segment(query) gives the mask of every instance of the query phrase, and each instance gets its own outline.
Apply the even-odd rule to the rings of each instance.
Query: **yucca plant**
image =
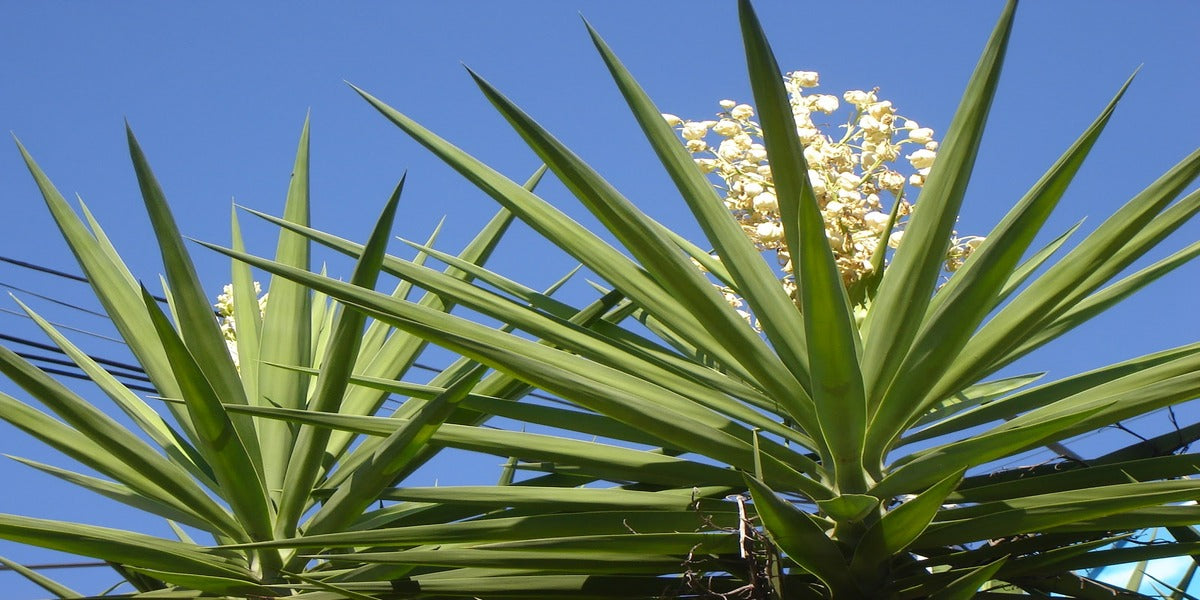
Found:
[[[1200,171],[1200,150],[1187,156],[1056,261],[1065,236],[1037,250],[1032,242],[1107,123],[1124,87],[943,286],[939,278],[997,83],[1017,3],[1008,3],[974,73],[895,254],[864,285],[847,291],[830,248],[780,71],[748,1],[740,7],[747,61],[796,289],[789,293],[634,79],[594,31],[592,37],[638,122],[707,238],[689,242],[653,221],[496,89],[473,73],[483,92],[548,167],[624,247],[617,249],[534,194],[534,183],[517,184],[364,91],[358,91],[378,111],[497,201],[502,212],[460,257],[418,244],[418,260],[384,254],[399,187],[364,246],[307,227],[307,136],[303,137],[284,218],[259,215],[283,227],[275,261],[250,256],[239,247],[211,247],[235,258],[232,291],[238,362],[236,366],[145,159],[130,135],[132,155],[163,254],[174,324],[129,274],[89,214],[90,233],[25,154],[53,214],[111,315],[173,415],[165,420],[46,325],[47,331],[143,429],[131,433],[15,355],[0,350],[4,371],[63,421],[3,396],[0,415],[110,479],[33,465],[178,524],[179,540],[23,517],[0,516],[0,536],[110,561],[143,597],[466,598],[961,598],[1021,595],[1096,598],[1139,595],[1087,578],[1088,568],[1198,553],[1196,455],[1176,453],[1200,435],[1199,424],[1095,457],[998,472],[998,461],[1200,396],[1200,346],[1189,344],[1030,388],[1035,377],[998,377],[999,371],[1200,253],[1197,243],[1127,277],[1119,274],[1200,210],[1200,191],[1179,197]],[[594,303],[576,307],[479,266],[512,218],[519,218],[605,282]],[[498,486],[405,487],[403,477],[447,446],[510,458]],[[348,283],[309,271],[311,240],[359,259]],[[426,342],[463,357],[426,385],[405,374]],[[250,266],[273,274],[266,310],[259,316]],[[1172,540],[1151,545],[1123,545],[1136,531],[1165,526]],[[480,427],[491,416],[502,416],[560,434]],[[746,302],[762,333],[731,306],[717,284]],[[392,293],[373,291],[380,269],[404,282]],[[458,305],[504,324],[499,329],[447,311]],[[555,403],[518,401],[535,388],[553,395]],[[72,592],[30,573],[60,598]],[[448,265],[444,272],[423,266],[428,257]],[[385,403],[391,393],[407,398],[397,409]]]

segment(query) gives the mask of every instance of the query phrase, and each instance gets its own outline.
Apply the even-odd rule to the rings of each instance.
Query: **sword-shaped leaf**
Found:
[[[524,549],[560,553],[592,552],[598,548],[613,549],[634,553],[688,554],[693,552],[698,555],[715,554],[732,554],[738,552],[739,542],[737,534],[733,532],[712,532],[636,533],[627,531],[619,534],[603,534],[570,536],[558,534],[548,537],[487,543],[471,546],[478,549],[497,550]]]
[[[678,300],[657,283],[645,270],[581,225],[533,194],[364,91],[354,89],[382,114],[548,240],[555,244],[599,275],[694,345],[702,348],[727,368],[736,369],[750,379],[754,379],[742,368],[732,349],[723,348],[706,328],[691,315],[680,309]]]
[[[728,512],[735,508],[727,501],[705,498],[706,494],[721,493],[727,487],[672,489],[655,492],[608,488],[575,488],[519,486],[442,486],[438,487],[403,487],[387,489],[380,495],[380,499],[457,504],[480,507],[550,507],[556,510],[639,509],[682,510],[699,506],[701,510],[717,510]]]
[[[820,579],[828,587],[831,596],[838,597],[844,594],[858,595],[858,589],[847,567],[847,559],[841,548],[824,531],[831,526],[779,497],[765,483],[748,475],[745,479],[753,498],[755,508],[766,532],[774,542],[789,558]]]
[[[180,587],[207,592],[212,594],[246,596],[272,597],[275,593],[272,589],[254,582],[224,576],[201,574],[189,571],[171,571],[149,568],[138,567],[133,565],[122,565],[123,569]]]
[[[618,334],[621,330],[593,319],[594,327],[574,323],[543,314],[498,295],[437,271],[400,260],[390,262],[397,274],[439,296],[528,332],[548,342],[624,372],[637,375],[656,385],[672,390],[691,399],[697,406],[679,405],[679,410],[685,410],[717,427],[730,430],[729,424],[709,414],[703,407],[798,443],[807,440],[770,418],[721,392],[721,387],[728,388],[737,386],[720,386],[714,380],[727,378],[709,369],[693,368],[681,373],[686,367],[678,361],[671,361],[661,353],[645,349],[627,336],[617,342],[604,338],[604,333]]]
[[[323,428],[300,428],[288,461],[282,496],[278,510],[276,533],[285,536],[293,535],[302,514],[311,506],[311,491],[322,471],[322,462],[326,456],[329,431]],[[311,398],[306,408],[313,411],[337,412],[348,387],[348,380],[355,366],[366,316],[359,311],[345,310],[339,313]],[[402,178],[381,213],[363,253],[353,272],[350,283],[368,289],[374,288],[389,238],[404,183]]]
[[[603,343],[618,346],[611,351],[623,351],[656,363],[657,367],[694,380],[702,386],[691,385],[692,389],[705,390],[714,399],[710,392],[714,389],[778,413],[780,408],[778,404],[759,390],[679,355],[655,342],[619,326],[605,318],[580,320],[581,313],[578,309],[462,259],[422,246],[415,246],[439,260],[513,296],[554,317],[569,320],[594,331]],[[384,269],[406,281],[417,281],[441,298],[454,298],[512,325],[513,321],[505,316],[513,313],[488,307],[497,305],[507,307],[507,303],[491,300],[487,303],[465,302],[460,294],[466,293],[475,298],[491,298],[490,294],[480,292],[465,284],[461,285],[417,264],[389,256],[385,260]],[[746,420],[759,421],[756,425],[807,447],[807,437],[771,422],[764,422],[741,407],[726,403],[720,403]],[[518,313],[528,322],[532,315],[525,315],[523,311]],[[641,367],[628,369],[632,372],[644,372]]]
[[[9,458],[79,487],[129,506],[160,517],[192,527],[204,530],[214,530],[213,525],[193,512],[180,509],[174,504],[156,499],[155,496],[136,491],[128,485],[113,482],[28,459],[5,455]]]
[[[272,519],[265,486],[229,414],[224,410],[220,398],[187,348],[149,293],[143,287],[143,301],[146,305],[156,331],[170,360],[182,392],[182,398],[198,435],[199,449],[211,467],[222,496],[226,500],[251,539],[266,539],[271,537]]]
[[[236,261],[231,261],[231,284],[233,307],[233,317],[237,336],[236,343],[239,371],[247,399],[252,403],[258,403],[260,397],[259,390],[259,376],[261,349],[262,314],[260,309],[259,296],[249,265]],[[245,251],[240,225],[237,216],[236,206],[231,211],[231,247],[240,251]]]
[[[1148,481],[1179,478],[1200,471],[1200,455],[1194,454],[1160,456],[1119,462],[1091,461],[1085,466],[1060,472],[1012,479],[997,476],[991,483],[987,476],[967,478],[959,489],[949,497],[948,502],[982,502],[1124,483],[1131,481]]]
[[[993,310],[1004,302],[1014,293],[1039,269],[1056,253],[1062,248],[1069,239],[1082,225],[1084,221],[1081,219],[1053,240],[1045,245],[1017,267],[1001,291],[996,297],[991,308]],[[934,301],[931,305],[931,309],[936,305],[938,296],[935,296]]]
[[[62,351],[77,364],[82,371],[152,440],[163,448],[170,460],[185,469],[205,485],[211,484],[211,473],[190,442],[183,437],[144,401],[95,360],[69,341],[48,322],[23,303],[17,300],[21,307]]]
[[[363,552],[350,555],[354,561],[370,563],[391,563],[407,565],[422,565],[446,567],[482,567],[498,569],[520,569],[543,573],[564,572],[613,573],[628,574],[668,572],[679,569],[686,556],[651,553],[626,552],[619,549],[569,553],[560,553],[525,550],[491,550],[451,547],[443,547],[435,550],[418,549],[395,552]],[[706,562],[699,556],[694,559],[699,563]],[[712,570],[723,570],[719,567]]]
[[[865,581],[877,581],[888,574],[877,569],[886,569],[892,559],[903,554],[928,526],[932,522],[950,493],[962,479],[963,471],[960,470],[885,513],[880,519],[869,526],[855,549],[850,569],[855,576]]]
[[[1030,336],[1027,342],[1012,352],[1013,355],[1021,356],[1053,340],[1093,317],[1104,312],[1149,284],[1200,256],[1200,242],[1197,242],[1118,281],[1084,299]],[[1000,362],[1007,362],[1007,357]]]
[[[405,334],[389,336],[372,356],[360,359],[363,375],[398,379],[409,369],[427,344],[425,340]],[[475,236],[460,255],[463,260],[479,264],[485,263],[513,221],[513,214],[502,208]],[[304,225],[250,210],[254,214],[356,259],[362,255],[363,246],[310,228]],[[342,402],[342,411],[354,414],[372,414],[377,411],[387,395],[369,390],[353,389]],[[327,447],[332,456],[341,457],[354,439],[347,434],[337,432],[332,435]],[[439,295],[427,293],[419,300],[419,304],[436,309],[449,311],[453,305]],[[547,169],[540,167],[526,182],[523,187],[532,191]],[[468,281],[470,274],[451,266],[446,273]],[[383,271],[395,274],[388,264],[396,258],[384,255]]]
[[[1088,128],[993,229],[982,244],[939,293],[940,304],[927,315],[899,369],[903,376],[897,377],[880,400],[871,434],[874,448],[883,452],[913,419],[942,398],[926,396],[917,404],[912,400],[922,397],[929,382],[937,380],[966,344],[1012,276],[1013,271],[1071,182],[1107,124],[1121,98],[1132,82],[1131,76]]]
[[[660,111],[596,31],[588,24],[588,32],[645,135],[720,258],[718,265],[758,318],[764,332],[786,365],[800,382],[808,384],[808,357],[803,325],[795,306],[766,262],[712,188],[711,184],[696,166],[692,157],[679,142],[674,131],[663,119]],[[690,253],[701,254],[707,259],[708,253]]]
[[[370,461],[354,471],[349,477],[317,511],[310,520],[305,530],[312,533],[328,533],[345,527],[354,521],[395,479],[411,460],[421,452],[441,425],[453,412],[456,406],[478,382],[484,370],[481,365],[447,388],[445,392],[426,402],[412,419],[391,433],[374,452]],[[373,253],[369,250],[363,254],[369,256]]]
[[[1047,531],[1063,526],[1074,526],[1080,531],[1079,525],[1091,519],[1099,519],[1147,507],[1158,507],[1166,503],[1180,502],[1194,498],[1200,483],[1189,480],[1121,484],[1010,499],[941,511],[936,521],[921,535],[918,543],[924,545],[944,545],[1005,537],[1035,531]]]
[[[511,517],[500,516],[467,521],[396,527],[303,536],[290,539],[226,546],[230,549],[245,548],[334,548],[380,546],[414,546],[426,544],[495,542],[565,536],[609,535],[634,533],[641,534],[697,531],[713,527],[731,528],[737,525],[735,512],[706,512],[702,514],[690,509],[641,510],[629,509],[560,513],[545,513]]]
[[[912,216],[906,226],[904,240],[882,277],[879,289],[863,325],[864,336],[868,341],[863,357],[863,372],[873,415],[890,386],[919,331],[943,264],[952,229],[957,218],[976,158],[986,121],[997,87],[1004,56],[1012,29],[1017,2],[1010,0],[997,23],[963,95]],[[886,420],[881,419],[876,429],[891,426]],[[875,459],[879,449],[875,444],[870,459]]]
[[[698,322],[713,336],[721,352],[727,352],[807,430],[815,425],[811,409],[799,383],[765,342],[723,298],[718,290],[660,229],[585,163],[485,81],[471,73],[485,95],[557,176],[633,255],[648,273],[675,301],[672,311],[689,315]],[[700,346],[701,351],[715,352],[712,346]]]
[[[871,494],[882,499],[923,489],[961,469],[973,467],[1022,450],[1040,445],[1047,439],[1056,439],[1056,434],[1066,427],[1089,417],[1103,410],[1105,405],[1076,413],[1068,413],[1041,420],[1011,421],[977,435],[949,443],[921,452],[910,461],[894,468],[871,490]]]
[[[597,413],[524,402],[518,402],[510,398],[471,393],[462,401],[461,407],[486,415],[495,416],[613,439],[653,446],[664,446],[663,441],[655,438],[638,429]],[[415,384],[378,378],[351,377],[350,384],[370,387],[405,396],[429,400],[444,392],[444,387],[422,384]],[[275,412],[303,416],[302,412],[264,407],[264,411],[250,411],[262,414]],[[318,371],[310,369],[297,369],[315,376]],[[481,386],[486,384],[486,378]]]
[[[345,587],[336,585],[322,581],[322,580],[296,573],[286,573],[290,576],[307,583],[317,588],[336,594],[336,597],[347,600],[380,600],[378,597],[353,591]]]
[[[742,478],[732,470],[659,453],[555,436],[445,423],[429,437],[432,444],[504,457],[515,457],[528,461],[553,463],[546,468],[553,471],[561,467],[578,469],[581,475],[617,481],[625,480],[658,485],[686,486],[699,482],[736,487]],[[389,436],[410,425],[409,419],[344,415],[268,407],[251,407],[229,406],[230,410],[324,428],[345,430],[375,436]]]
[[[1027,340],[1138,258],[1200,209],[1200,191],[1190,194],[1173,207],[1163,210],[1200,172],[1200,149],[1191,154],[1119,209],[1069,253],[1039,277],[974,334],[962,353],[949,367],[936,384],[930,386],[928,396],[937,396],[987,374],[1020,357],[1014,350],[1023,346]]]
[[[740,0],[739,12],[750,80],[763,129],[765,146],[770,158],[780,213],[796,279],[806,339],[812,400],[816,410],[817,430],[808,432],[824,442],[825,448],[820,448],[826,467],[834,475],[841,494],[863,493],[868,485],[863,460],[867,413],[863,374],[860,370],[858,333],[841,278],[825,233],[825,225],[808,176],[808,170],[780,70],[760,24],[749,2]]]
[[[1007,558],[1000,559],[973,569],[953,581],[940,590],[929,596],[930,600],[969,600],[976,597],[976,593],[1005,565]]]
[[[130,153],[146,209],[154,229],[167,279],[181,338],[214,392],[231,403],[246,404],[247,400],[238,374],[214,316],[210,300],[204,291],[163,193],[131,129],[126,125],[126,132]],[[263,467],[254,422],[238,417],[231,422],[244,440],[247,456],[251,460],[247,465],[263,476]],[[152,310],[150,319],[156,317]]]
[[[309,290],[294,282],[283,278],[272,278],[267,288],[268,295],[260,336],[260,360],[269,362],[311,366],[312,356],[314,303]],[[250,400],[256,404],[299,408],[304,406],[308,397],[308,382],[297,374],[277,369],[259,367],[258,397]],[[307,114],[300,136],[282,218],[303,225],[309,225],[309,152],[310,120]],[[292,449],[295,432],[285,423],[271,422],[265,424],[259,435],[263,441],[263,462],[267,465],[265,482],[270,490],[282,490]],[[279,233],[275,258],[278,262],[306,270],[310,268],[310,250],[307,238],[285,230]]]
[[[87,278],[97,298],[132,352],[161,395],[174,397],[180,395],[168,360],[160,342],[153,334],[153,326],[142,304],[140,293],[133,277],[123,263],[113,258],[112,246],[98,240],[83,224],[35,161],[18,140],[17,146],[42,195],[51,215]],[[177,412],[180,426],[190,434],[194,432],[185,412]]]
[[[0,556],[0,563],[9,569],[19,574],[40,587],[53,594],[58,598],[63,599],[83,598],[83,595],[56,581],[20,564]]]
[[[914,423],[914,428],[930,423],[938,422],[964,411],[972,409],[984,404],[989,404],[1043,377],[1046,373],[1038,373],[1010,377],[974,385],[937,404]]]
[[[196,519],[208,522],[214,528],[236,537],[242,529],[189,477],[185,470],[162,456],[144,441],[98,409],[6,348],[0,347],[0,371],[57,414],[66,424],[60,422],[6,395],[0,394],[1,415],[9,422],[67,455],[153,499],[184,512],[192,513]]]
[[[631,425],[640,427],[680,449],[695,451],[742,468],[753,468],[753,454],[743,428],[726,426],[727,431],[700,424],[696,405],[670,390],[653,385],[637,376],[599,364],[571,354],[416,304],[398,302],[388,296],[251,256],[209,246],[218,251],[248,262],[256,267],[302,281],[311,288],[328,292],[344,303],[352,305],[413,334],[495,368],[556,395]],[[768,454],[766,464],[773,477],[781,477],[791,485],[818,499],[826,499],[829,490]],[[791,452],[801,462],[804,456]]]
[[[1125,377],[1142,374],[1152,369],[1160,375],[1173,376],[1189,372],[1200,355],[1200,342],[1146,355],[1038,386],[956,415],[902,439],[902,443],[913,443],[1003,419],[1011,419],[1018,415],[1095,388],[1108,385]],[[1145,375],[1140,375],[1141,379],[1126,381],[1134,386],[1146,382]],[[1120,389],[1131,389],[1129,385],[1125,385]]]
[[[0,536],[8,540],[40,547],[104,560],[119,564],[229,578],[246,582],[253,582],[253,574],[227,552],[203,550],[192,545],[123,530],[4,514],[0,514]]]

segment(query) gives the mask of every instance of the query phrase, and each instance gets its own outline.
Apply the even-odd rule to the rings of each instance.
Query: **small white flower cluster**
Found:
[[[890,101],[877,99],[877,91],[850,90],[841,96],[851,110],[839,136],[831,135],[832,127],[815,119],[835,113],[843,105],[837,96],[805,92],[819,85],[819,74],[808,70],[788,73],[785,83],[809,170],[808,174],[824,218],[826,232],[845,285],[851,286],[872,273],[871,258],[884,235],[889,219],[881,194],[886,190],[899,205],[898,218],[888,237],[889,246],[898,246],[911,205],[905,194],[907,187],[921,188],[937,156],[938,142],[933,139],[933,130],[898,115]],[[782,279],[790,294],[795,292],[790,256],[786,247],[770,165],[753,107],[724,99],[716,120],[686,121],[674,115],[663,114],[668,123],[679,130],[687,148],[703,172],[718,176],[726,207],[736,216],[744,231],[760,249],[775,251],[784,274]],[[945,265],[947,271],[954,272],[983,238],[972,237],[954,240]],[[909,166],[898,164],[903,156]]]
[[[223,292],[217,297],[217,301],[214,305],[219,319],[220,328],[235,366],[240,366],[237,345],[237,338],[236,323],[234,317],[233,289],[231,283],[223,286]],[[260,315],[264,315],[268,294],[263,294],[257,299]],[[261,294],[261,285],[257,281],[253,283],[256,296]]]

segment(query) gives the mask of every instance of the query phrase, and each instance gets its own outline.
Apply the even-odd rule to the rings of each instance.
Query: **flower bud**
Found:
[[[863,220],[867,227],[873,232],[877,234],[882,232],[886,226],[888,221],[888,215],[878,211],[872,211],[863,216]]]
[[[698,140],[706,136],[708,131],[708,126],[701,122],[688,122],[684,124],[681,134],[683,138],[687,140]]]
[[[878,184],[881,188],[893,191],[897,191],[904,186],[905,180],[904,176],[900,173],[894,171],[886,170],[879,173],[877,177]]]
[[[820,136],[820,132],[818,129],[810,127],[797,127],[796,131],[799,138],[803,144],[811,144]]]
[[[826,114],[829,114],[837,110],[839,106],[839,102],[837,97],[832,95],[821,95],[816,98],[813,104],[816,109]]]
[[[779,206],[776,196],[769,192],[764,192],[755,196],[753,202],[753,207],[755,211],[762,213],[772,213],[778,211]]]
[[[819,86],[819,75],[817,72],[809,71],[795,71],[789,74],[791,79],[799,86],[809,88]]]
[[[890,101],[874,102],[867,109],[869,114],[877,119],[882,120],[885,115],[891,115],[894,111],[892,107],[892,103]]]
[[[733,120],[723,119],[714,125],[712,129],[714,133],[726,138],[734,136],[741,132],[741,126]]]
[[[843,97],[846,101],[860,108],[862,108],[875,101],[875,97],[873,93],[869,93],[861,90],[851,90],[844,93]]]
[[[922,169],[931,167],[936,157],[936,152],[922,148],[905,157],[912,165],[915,169]]]
[[[766,221],[757,225],[755,232],[760,241],[765,244],[777,243],[783,239],[783,229],[780,224],[772,221]]]
[[[806,162],[810,165],[817,165],[825,161],[822,149],[816,146],[811,145],[804,147],[803,154]]]
[[[720,157],[730,161],[735,160],[741,156],[744,151],[732,140],[728,139],[720,143],[717,153]]]
[[[934,133],[932,129],[928,128],[916,128],[910,130],[908,134],[908,138],[918,143],[924,144],[930,142]]]

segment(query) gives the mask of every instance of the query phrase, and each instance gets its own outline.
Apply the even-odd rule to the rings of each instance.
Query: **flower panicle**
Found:
[[[809,172],[809,178],[825,222],[825,230],[844,284],[849,288],[874,273],[872,258],[881,239],[896,248],[916,198],[937,157],[938,144],[933,130],[898,114],[892,102],[878,98],[878,89],[847,91],[839,96],[812,91],[819,86],[819,73],[812,71],[792,71],[785,76],[785,85]],[[727,99],[720,101],[716,119],[688,120],[666,113],[662,117],[677,130],[700,170],[713,176],[724,203],[759,250],[774,253],[780,266],[782,283],[792,294],[795,286],[771,171],[761,129],[752,106]],[[945,270],[953,274],[984,238],[969,236],[955,239],[946,257]],[[845,108],[847,115],[835,128],[825,119]],[[898,203],[897,219],[888,233],[889,211]]]
[[[220,328],[225,340],[226,346],[231,355],[235,366],[239,366],[239,359],[237,347],[237,335],[236,322],[234,316],[234,305],[232,284],[225,284],[222,293],[217,296],[217,300],[214,306]],[[253,284],[260,316],[264,314],[268,297],[268,294],[262,293],[261,284],[255,280]]]

